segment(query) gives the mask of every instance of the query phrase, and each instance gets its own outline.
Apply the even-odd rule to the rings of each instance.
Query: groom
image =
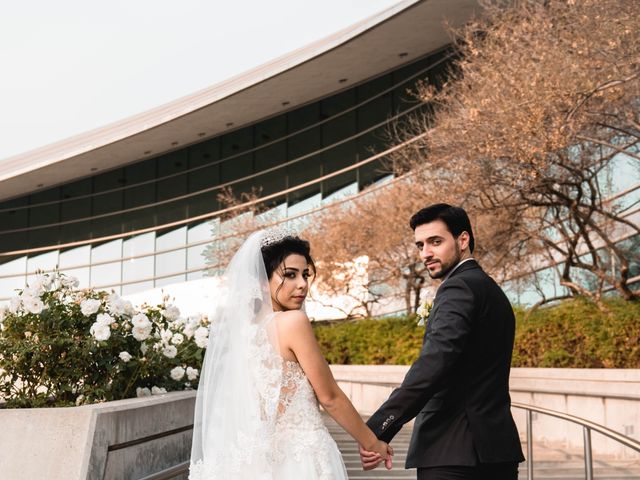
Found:
[[[418,250],[431,278],[441,280],[432,309],[428,317],[420,356],[410,368],[400,387],[393,391],[389,398],[366,422],[380,439],[389,442],[405,423],[416,417],[405,468],[417,468],[418,480],[472,479],[517,480],[518,464],[524,460],[516,427],[510,412],[509,375],[515,328],[514,314],[507,298],[498,285],[486,274],[472,257],[474,239],[469,219],[464,209],[444,204],[436,204],[420,210],[410,220]],[[365,470],[377,467],[380,458],[360,448],[361,460]]]

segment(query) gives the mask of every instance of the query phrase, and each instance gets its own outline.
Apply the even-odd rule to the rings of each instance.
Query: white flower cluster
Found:
[[[135,339],[141,342],[145,341],[150,335],[152,330],[153,325],[147,316],[143,313],[138,313],[132,317],[131,321],[132,327],[132,334]]]
[[[107,302],[107,306],[110,312],[115,315],[120,316],[126,316],[130,317],[134,315],[135,311],[133,306],[131,302],[123,299],[114,292],[108,297]]]
[[[155,386],[154,386],[150,389],[146,387],[138,387],[136,390],[136,396],[139,397],[144,397],[154,395],[166,394],[167,392],[166,388],[162,388]]]
[[[29,285],[25,287],[19,295],[11,298],[8,307],[8,311],[15,314],[22,310],[29,313],[35,314],[39,314],[44,310],[45,306],[42,300],[42,295],[49,290],[55,290],[56,286],[49,275],[45,274],[39,274]]]
[[[111,335],[111,331],[112,325],[116,324],[116,320],[110,315],[105,313],[101,313],[97,315],[95,323],[90,327],[90,332],[94,337],[98,341],[105,341],[109,339]]]
[[[111,330],[118,327],[117,318],[122,321],[126,321],[136,312],[130,301],[125,300],[115,293],[111,293],[107,298],[106,305],[98,298],[86,298],[81,301],[80,306],[82,314],[89,317],[97,313],[96,320],[91,327],[90,332],[97,341],[107,341],[111,335]],[[148,335],[141,339],[136,336],[137,333],[134,328],[133,336],[141,341]],[[149,321],[148,329],[150,334],[151,329],[151,325]],[[103,312],[97,314],[102,307]]]
[[[191,367],[187,367],[185,368],[181,366],[176,366],[170,371],[170,375],[173,380],[177,381],[181,381],[186,375],[188,380],[192,381],[196,380],[199,374],[198,370]]]
[[[181,316],[181,312],[177,306],[165,303],[159,308],[144,305],[140,308],[135,308],[130,301],[124,299],[114,292],[108,295],[91,290],[73,291],[80,283],[73,277],[68,277],[56,271],[49,274],[39,274],[16,296],[12,298],[8,305],[0,306],[0,327],[2,332],[5,328],[4,321],[6,316],[40,315],[47,308],[58,308],[61,304],[75,310],[79,305],[79,312],[90,324],[89,333],[96,342],[111,342],[115,344],[131,344],[131,337],[139,343],[139,351],[128,348],[118,353],[117,358],[120,364],[117,371],[124,372],[124,365],[132,361],[135,369],[139,365],[154,365],[150,362],[163,361],[156,355],[148,356],[149,350],[160,353],[173,366],[167,376],[175,381],[185,381],[184,387],[190,388],[190,382],[197,381],[199,374],[198,369],[183,363],[178,355],[182,352],[192,352],[193,344],[202,349],[207,347],[210,333],[208,319],[201,315],[194,315],[187,318]],[[156,386],[150,388],[137,388],[136,393],[138,397],[166,393],[164,388]],[[23,337],[38,343],[38,335],[26,330]],[[86,401],[85,395],[79,395],[76,401],[79,406]]]
[[[45,308],[45,304],[42,297],[46,292],[57,293],[62,288],[76,288],[79,284],[78,279],[72,276],[67,276],[63,275],[58,272],[40,273],[31,281],[27,285],[20,294],[11,298],[8,305],[2,309],[0,316],[0,323],[7,311],[16,314],[22,312],[34,314],[40,314]]]
[[[121,353],[120,351],[119,357],[122,361],[126,363],[130,361],[132,359],[132,355],[126,351],[122,351]]]
[[[203,321],[202,315],[194,315],[185,320],[179,318],[176,322],[181,322],[183,332],[187,339],[194,338],[196,345],[200,348],[207,348],[209,333],[209,328],[202,325]]]
[[[422,302],[416,311],[418,318],[418,326],[425,326],[430,313],[433,306],[433,299],[429,298]]]

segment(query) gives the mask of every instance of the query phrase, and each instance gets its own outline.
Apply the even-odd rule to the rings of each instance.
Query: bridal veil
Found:
[[[196,400],[190,475],[189,480],[245,478],[272,478],[275,430],[282,380],[282,361],[279,355],[273,319],[274,315],[267,277],[260,246],[266,232],[259,231],[248,238],[232,259],[223,277],[219,303],[211,320],[209,341],[201,374]]]

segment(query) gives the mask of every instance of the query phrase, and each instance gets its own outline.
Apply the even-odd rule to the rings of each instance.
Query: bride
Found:
[[[376,438],[339,387],[322,355],[303,307],[309,286],[309,278],[314,272],[309,243],[283,230],[264,230],[252,234],[233,257],[223,277],[225,288],[214,316],[196,400],[193,441],[189,480],[232,479],[295,480],[347,480],[346,469],[338,449],[323,423],[318,404],[366,450],[374,452],[390,467],[392,451],[388,445]]]

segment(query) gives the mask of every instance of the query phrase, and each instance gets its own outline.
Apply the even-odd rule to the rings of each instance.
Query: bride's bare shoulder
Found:
[[[281,339],[285,343],[295,342],[298,339],[310,337],[314,336],[309,319],[305,312],[300,310],[290,310],[276,314],[276,320],[277,330]]]
[[[308,327],[310,326],[308,317],[304,311],[300,310],[289,310],[287,311],[281,312],[275,317],[279,327],[292,328],[307,326]]]

